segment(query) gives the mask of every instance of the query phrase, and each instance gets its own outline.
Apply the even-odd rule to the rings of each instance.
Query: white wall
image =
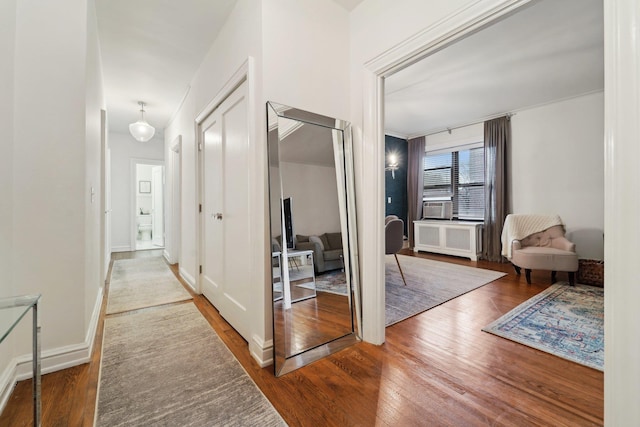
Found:
[[[101,182],[102,153],[101,140],[101,110],[105,108],[101,56],[97,30],[97,20],[94,1],[87,1],[87,21],[85,107],[85,174],[84,202],[85,206],[85,254],[86,258],[85,279],[85,318],[86,326],[90,323],[97,297],[103,285],[103,278],[101,278],[101,262],[102,246],[101,225],[104,218],[101,201],[103,197]]]
[[[567,237],[576,243],[578,253],[581,258],[602,260],[604,255],[604,157],[603,144],[604,122],[604,104],[603,93],[599,92],[520,111],[511,118],[512,144],[507,150],[510,164],[509,181],[510,213],[521,213],[559,214],[566,225]],[[483,122],[469,126],[426,136],[426,150],[437,150],[482,141],[484,137]]]
[[[512,146],[510,151],[512,213],[559,214],[566,225],[567,237],[575,243],[579,257],[603,260],[604,256],[603,236],[604,230],[604,94],[600,92],[517,112],[511,119],[512,131]]]
[[[113,132],[109,132],[109,145],[111,149],[111,190],[112,216],[111,239],[113,251],[123,251],[136,250],[131,247],[131,222],[135,206],[132,206],[132,190],[134,177],[131,176],[131,159],[139,159],[164,161],[164,145],[161,139],[155,137],[144,143],[136,141],[131,135]]]
[[[14,216],[12,261],[14,282],[18,293],[43,293],[42,309],[42,324],[47,326],[48,333],[42,336],[43,348],[47,349],[84,341],[85,327],[84,287],[86,262],[85,245],[85,149],[86,19],[87,9],[85,0],[66,0],[61,3],[45,4],[34,1],[19,1],[17,7],[15,66],[15,138],[13,158]],[[18,350],[20,354],[29,352],[30,342],[28,334],[20,334],[24,339],[19,343]]]
[[[329,0],[265,0],[263,8],[264,90],[265,101],[272,101],[317,113],[347,120],[349,115],[349,73],[348,69],[349,53],[349,15],[345,10],[334,2]]]
[[[334,167],[319,166],[315,165],[281,162],[280,167],[282,178],[284,198],[291,196],[294,233],[304,235],[318,235],[328,232],[340,232],[339,204],[338,206],[336,171]],[[272,220],[280,221],[279,212]]]
[[[187,281],[192,282],[197,275],[196,244],[196,177],[195,172],[197,155],[194,128],[195,117],[218,93],[233,74],[250,56],[254,58],[258,75],[261,65],[260,33],[261,29],[260,13],[261,7],[255,1],[239,0],[203,61],[201,66],[194,77],[188,94],[179,110],[165,131],[165,152],[169,151],[176,138],[182,135],[182,167],[183,173],[181,186],[182,206],[181,243],[179,264],[181,272],[186,276]],[[171,165],[167,164],[166,176],[169,189],[172,176]],[[259,94],[261,83],[257,81],[255,89],[255,95]],[[254,133],[262,128],[255,124]],[[172,227],[167,227],[169,233]]]
[[[40,307],[44,372],[88,361],[94,329],[100,305],[99,254],[99,233],[101,217],[99,206],[100,136],[99,125],[100,109],[104,106],[98,42],[92,0],[62,0],[54,5],[26,0],[3,2],[0,8],[2,64],[0,68],[0,127],[3,131],[0,196],[3,200],[0,216],[2,275],[9,287],[2,286],[2,294],[42,294]],[[0,376],[0,395],[17,379],[28,375],[30,363],[18,363],[16,357],[24,355],[27,361],[31,350],[30,322],[22,322],[13,333],[14,338],[3,345],[0,355],[0,371],[9,374]],[[90,192],[91,187],[98,189],[93,204]],[[6,236],[6,223],[12,232]],[[4,262],[12,266],[7,271]]]
[[[363,309],[363,336],[365,340],[379,344],[384,343],[384,293],[380,288],[384,281],[383,242],[384,195],[382,178],[384,145],[382,141],[384,136],[380,129],[370,127],[366,129],[367,141],[363,139],[365,117],[383,117],[384,111],[378,111],[377,100],[373,99],[370,87],[374,78],[371,74],[369,63],[389,53],[389,49],[404,45],[415,36],[458,11],[477,2],[469,0],[397,0],[392,2],[384,0],[365,0],[350,13],[350,117],[346,118],[352,122],[354,138],[354,153],[357,201],[358,233]],[[379,127],[383,128],[383,123],[378,123]]]
[[[14,76],[14,59],[16,0],[0,1],[0,58],[3,58],[0,62],[0,129],[2,133],[0,140],[0,198],[0,206],[0,298],[15,295],[12,278],[12,271],[11,254],[13,243],[12,238],[13,208],[13,167],[12,163],[14,138],[13,133],[13,114],[14,92],[13,86]],[[3,394],[3,387],[9,380],[11,366],[10,362],[14,355],[14,343],[13,336],[9,336],[0,346],[0,409],[2,408],[4,400],[7,396]]]
[[[268,297],[270,284],[265,253],[268,249],[268,213],[265,121],[265,102],[269,100],[324,114],[346,119],[349,112],[348,87],[348,13],[330,0],[265,0],[261,2],[239,0],[192,81],[190,91],[181,108],[165,131],[165,151],[178,135],[183,137],[182,166],[182,214],[180,264],[181,273],[188,281],[197,278],[196,240],[196,177],[193,172],[196,161],[194,119],[219,92],[224,85],[249,56],[253,58],[253,78],[250,82],[250,144],[252,148],[249,175],[252,197],[250,211],[254,216],[251,220],[254,249],[251,254],[254,260],[253,281],[256,285],[251,329],[254,340],[248,344],[251,352],[257,359],[268,357],[272,331],[271,304]]]

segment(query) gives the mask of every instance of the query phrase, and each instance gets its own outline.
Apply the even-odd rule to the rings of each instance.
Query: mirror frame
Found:
[[[278,346],[284,347],[284,342],[280,342],[276,339],[275,322],[275,305],[272,305],[274,370],[275,376],[280,376],[327,356],[360,341],[362,328],[360,281],[358,257],[358,248],[353,157],[352,127],[349,122],[267,101],[267,165],[268,175],[269,217],[273,211],[272,200],[274,181],[271,172],[271,165],[279,164],[279,145],[278,118],[284,118],[331,129],[334,142],[334,156],[336,161],[342,160],[344,168],[341,174],[335,174],[344,180],[338,182],[338,192],[341,228],[343,240],[347,245],[344,256],[349,260],[345,264],[345,278],[347,282],[349,303],[352,328],[350,333],[290,356],[278,356]],[[266,255],[268,265],[272,266],[272,256],[271,243],[274,237],[272,227],[270,226],[269,250]],[[279,176],[277,182],[280,195],[279,199],[282,200],[282,184]],[[272,304],[274,304],[273,281],[271,281],[270,292]],[[342,135],[342,144],[336,144],[336,139]]]

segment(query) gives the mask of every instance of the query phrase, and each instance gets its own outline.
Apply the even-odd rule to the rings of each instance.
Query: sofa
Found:
[[[295,248],[298,250],[313,250],[314,254],[314,264],[316,273],[320,273],[332,270],[344,268],[343,259],[343,250],[342,235],[339,231],[315,236],[296,235]]]

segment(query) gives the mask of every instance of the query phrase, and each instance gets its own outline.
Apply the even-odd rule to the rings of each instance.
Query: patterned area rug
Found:
[[[176,278],[162,257],[158,256],[143,258],[118,260],[114,261],[109,288],[107,314],[117,313],[191,299],[190,295]]]
[[[316,276],[316,290],[340,295],[347,295],[347,287],[345,279],[345,275],[343,271],[339,270],[333,270]]]
[[[604,288],[581,285],[571,286],[565,283],[556,283],[539,294],[518,306],[483,329],[485,331],[598,370],[603,371],[604,363],[604,312],[603,308]]]
[[[96,427],[132,426],[282,426],[286,424],[191,301],[174,305],[150,308],[139,312],[108,316],[105,321],[103,351],[97,409]]]
[[[393,255],[387,255],[385,260],[386,276],[385,296],[386,300],[386,327],[439,305],[495,280],[505,275],[505,273],[409,256],[397,255],[408,285],[403,283],[399,270]]]

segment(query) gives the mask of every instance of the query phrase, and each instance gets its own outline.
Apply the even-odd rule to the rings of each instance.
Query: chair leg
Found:
[[[525,273],[527,284],[531,285],[531,269],[525,269]]]
[[[394,253],[394,256],[396,260],[402,278],[405,286],[406,286],[406,282],[405,277],[402,270],[397,257],[397,254]]]
[[[575,286],[575,273],[573,272],[569,272],[568,274],[569,278],[569,282],[571,286]]]
[[[518,266],[514,264],[513,265],[513,266],[516,272],[516,275],[520,275],[521,273],[521,268]]]
[[[553,285],[556,281],[556,276],[557,272],[556,271],[552,271],[551,274],[551,282]]]

